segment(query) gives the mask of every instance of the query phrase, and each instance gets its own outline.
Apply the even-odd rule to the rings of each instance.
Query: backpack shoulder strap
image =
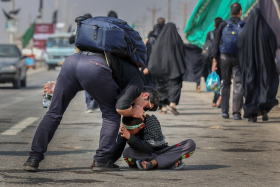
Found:
[[[117,83],[122,90],[124,87],[124,85],[118,70],[115,62],[110,53],[108,55],[108,53],[104,51],[105,56],[106,60],[107,63],[110,68],[112,67],[112,69],[116,75],[117,81]]]
[[[214,40],[214,31],[210,31],[210,39],[213,40]]]
[[[246,23],[245,22],[241,20],[241,21],[238,22],[238,26],[240,27],[244,26],[242,25]]]
[[[225,20],[228,25],[232,24],[233,23],[229,20]]]

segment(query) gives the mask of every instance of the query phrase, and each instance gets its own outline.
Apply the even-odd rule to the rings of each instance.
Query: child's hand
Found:
[[[123,137],[127,139],[127,141],[130,137],[130,134],[127,129],[126,129],[124,125],[121,125],[120,129],[121,137]]]

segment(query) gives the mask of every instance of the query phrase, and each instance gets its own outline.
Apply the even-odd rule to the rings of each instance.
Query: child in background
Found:
[[[193,154],[196,146],[195,142],[191,139],[186,140],[172,146],[168,146],[168,144],[165,140],[165,138],[161,130],[160,124],[157,118],[153,114],[152,116],[146,115],[144,122],[139,118],[127,117],[123,117],[122,122],[123,124],[120,128],[120,132],[118,136],[117,142],[113,153],[111,159],[113,163],[117,161],[120,158],[122,153],[123,153],[124,160],[128,163],[129,167],[137,167],[141,170],[149,170],[153,168],[164,169],[170,168],[168,169],[178,170],[183,168],[185,164],[181,160],[187,158]],[[129,147],[124,150],[126,143],[128,143],[130,147]]]

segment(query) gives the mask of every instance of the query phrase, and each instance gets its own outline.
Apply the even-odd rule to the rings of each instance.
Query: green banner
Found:
[[[24,49],[28,44],[29,42],[33,37],[35,24],[35,21],[25,32],[22,37],[22,45]]]
[[[242,18],[247,15],[247,14],[252,7],[256,4],[258,0],[199,0],[193,12],[192,13],[185,29],[185,34],[188,41],[192,44],[198,45],[198,46],[202,48],[206,38],[207,33],[210,31],[214,30],[214,20],[216,17],[220,17],[224,20],[230,18],[230,8],[231,4],[236,3],[240,3],[242,7]]]
[[[132,28],[135,29],[135,24],[134,21],[131,25]]]

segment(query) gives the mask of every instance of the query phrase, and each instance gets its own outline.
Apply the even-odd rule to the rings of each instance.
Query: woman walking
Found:
[[[279,84],[279,77],[275,62],[275,55],[277,47],[277,41],[274,33],[262,15],[258,8],[254,8],[250,14],[248,19],[240,34],[239,34],[236,46],[237,48],[237,54],[242,74],[242,83],[244,91],[245,102],[244,107],[244,118],[249,118],[249,121],[257,122],[257,116],[262,115],[262,120],[267,122],[268,118],[267,114],[275,105],[279,104],[276,98]]]

